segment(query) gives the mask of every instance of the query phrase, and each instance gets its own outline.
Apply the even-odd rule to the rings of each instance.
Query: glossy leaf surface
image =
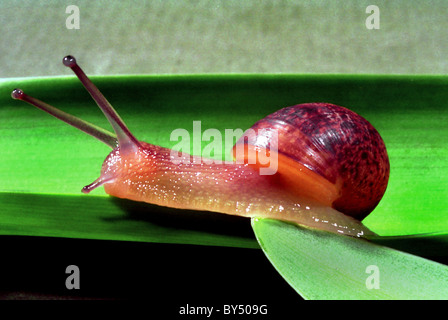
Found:
[[[253,219],[252,224],[260,245],[275,268],[304,298],[311,299],[442,299],[448,299],[448,266],[413,255],[405,253],[361,239],[333,234],[327,232],[308,229],[279,221],[264,219]]]
[[[240,75],[201,76],[137,76],[93,77],[94,81],[119,113],[133,133],[141,140],[168,147],[173,146],[178,141],[170,141],[170,133],[177,128],[184,128],[192,132],[192,121],[201,120],[202,132],[208,128],[226,129],[247,128],[260,118],[282,107],[304,102],[323,101],[342,105],[354,110],[370,121],[382,135],[388,148],[392,168],[390,182],[384,198],[372,214],[366,218],[365,224],[380,235],[400,235],[446,231],[448,226],[448,107],[447,77],[436,76]],[[179,214],[158,221],[151,212],[163,210],[111,200],[101,188],[86,196],[79,191],[98,176],[101,164],[110,149],[96,140],[28,105],[10,98],[10,92],[16,87],[65,111],[108,129],[108,123],[78,81],[72,77],[20,79],[3,80],[0,85],[0,128],[1,150],[0,181],[1,203],[0,222],[2,234],[60,236],[85,238],[224,245],[248,247],[257,246],[248,229],[249,221],[239,221],[235,230],[232,217],[219,217],[230,222],[226,227],[209,227],[210,223],[187,219],[194,222],[181,225],[177,221]],[[215,220],[198,214],[200,221]],[[229,151],[224,150],[214,156],[220,158]]]

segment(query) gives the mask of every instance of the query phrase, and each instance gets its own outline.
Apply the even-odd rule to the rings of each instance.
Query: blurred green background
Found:
[[[58,63],[65,54],[75,55],[90,75],[98,74],[241,73],[308,73],[447,74],[448,32],[447,23],[448,1],[378,0],[321,1],[277,0],[238,1],[234,0],[162,1],[64,1],[60,0],[42,1],[15,1],[1,0],[0,5],[0,78],[71,74]],[[365,25],[367,5],[376,4],[380,10],[380,30],[368,30]],[[66,6],[77,5],[80,11],[80,29],[66,29]]]

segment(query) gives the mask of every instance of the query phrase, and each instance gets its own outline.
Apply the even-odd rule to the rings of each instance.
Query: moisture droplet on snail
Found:
[[[308,227],[353,236],[362,237],[374,234],[361,221],[375,208],[385,193],[389,177],[390,165],[384,141],[374,127],[365,119],[349,109],[328,103],[307,103],[283,108],[258,121],[238,140],[233,149],[234,161],[214,162],[183,153],[182,158],[187,161],[176,162],[170,149],[138,141],[128,129],[118,114],[78,65],[74,57],[66,56],[63,60],[64,65],[71,68],[99,106],[114,129],[115,134],[55,108],[16,89],[12,93],[12,98],[22,100],[35,106],[102,141],[113,149],[102,165],[100,177],[82,189],[85,194],[100,186],[104,186],[105,192],[113,196],[175,208],[216,212],[247,217],[273,218],[299,224]],[[258,172],[262,164],[256,159],[267,152],[276,152],[276,173],[269,175],[263,175]],[[275,141],[269,141],[273,131],[276,135]],[[235,152],[242,145],[244,152]]]

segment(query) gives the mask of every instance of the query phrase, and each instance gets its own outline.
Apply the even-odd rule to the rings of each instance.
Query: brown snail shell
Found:
[[[306,103],[280,109],[255,123],[252,128],[258,135],[248,135],[247,145],[262,148],[274,147],[267,145],[269,130],[278,130],[278,146],[274,146],[280,155],[300,164],[322,177],[336,187],[336,194],[333,198],[331,204],[334,209],[360,220],[366,217],[377,205],[385,193],[389,177],[390,167],[388,156],[384,142],[377,130],[365,119],[349,109],[329,103]],[[241,140],[236,144],[245,142]]]

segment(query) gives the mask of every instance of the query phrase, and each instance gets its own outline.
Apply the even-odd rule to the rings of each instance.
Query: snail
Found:
[[[100,177],[82,189],[85,194],[100,186],[104,186],[105,192],[112,196],[181,209],[208,211],[248,217],[272,218],[299,224],[303,226],[356,237],[363,237],[375,234],[361,222],[377,205],[385,193],[389,176],[390,166],[385,144],[378,132],[367,120],[349,109],[329,103],[307,103],[283,108],[258,121],[238,140],[233,149],[234,160],[218,162],[206,161],[199,156],[174,152],[170,149],[137,140],[114,109],[78,65],[74,57],[66,56],[63,60],[64,65],[71,68],[101,109],[113,128],[115,134],[62,111],[26,94],[20,89],[13,90],[12,97],[31,104],[102,141],[113,149],[102,165]],[[260,174],[260,170],[266,166],[261,160],[265,154],[271,154],[277,169],[273,174]],[[173,161],[176,154],[181,161]]]

